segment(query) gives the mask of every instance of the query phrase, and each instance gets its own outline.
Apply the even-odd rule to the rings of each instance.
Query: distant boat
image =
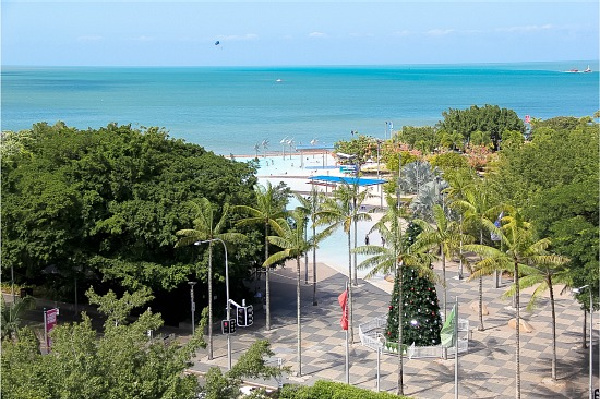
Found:
[[[588,65],[586,69],[584,70],[583,71],[576,68],[573,68],[569,70],[565,70],[564,72],[571,73],[585,73],[592,72],[592,71],[589,65]]]
[[[280,79],[276,79],[276,82],[281,82],[284,80]]]

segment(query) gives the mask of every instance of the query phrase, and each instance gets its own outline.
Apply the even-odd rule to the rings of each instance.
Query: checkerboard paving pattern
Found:
[[[469,318],[471,334],[469,353],[459,356],[459,397],[464,398],[513,398],[515,390],[515,333],[507,325],[509,319],[515,318],[511,299],[503,299],[502,295],[512,282],[505,280],[500,288],[496,288],[492,277],[483,277],[483,300],[490,314],[483,317],[484,331],[478,331],[478,312],[471,309],[471,302],[478,300],[478,281],[454,280],[455,273],[447,271],[447,294],[449,303],[458,297],[460,318]],[[533,328],[532,333],[520,332],[521,398],[582,398],[587,396],[588,370],[588,350],[583,348],[582,337],[584,315],[575,300],[569,295],[562,296],[555,293],[556,326],[557,382],[550,381],[552,350],[551,312],[549,299],[543,298],[532,312],[525,309],[530,296],[527,292],[521,294],[521,315]],[[302,376],[286,376],[285,382],[311,384],[320,379],[345,382],[345,332],[340,329],[341,311],[337,302],[338,295],[344,292],[347,276],[327,270],[326,277],[317,281],[316,306],[312,306],[313,286],[301,284],[301,308]],[[296,269],[288,268],[275,270],[270,276],[272,331],[264,331],[264,311],[256,311],[254,325],[245,329],[241,328],[231,337],[233,363],[257,339],[268,339],[272,350],[293,372],[297,372]],[[357,325],[376,317],[385,317],[391,296],[392,285],[379,278],[378,287],[360,279],[358,287],[353,287],[353,342],[350,346],[350,383],[365,389],[376,390],[376,353],[360,344]],[[454,399],[454,359],[405,359],[404,364],[405,394],[417,398]],[[227,367],[226,337],[215,332],[214,341],[214,360],[207,360],[205,350],[198,351],[193,368],[205,372],[210,366]],[[380,370],[381,391],[396,392],[398,369],[398,356],[381,355]],[[598,386],[598,370],[594,369],[594,385]],[[597,338],[594,334],[594,353],[598,355]],[[441,303],[442,287],[437,286],[437,291]],[[317,275],[326,265],[318,264]],[[267,381],[271,385],[276,386],[276,381]],[[594,366],[599,364],[595,357]]]

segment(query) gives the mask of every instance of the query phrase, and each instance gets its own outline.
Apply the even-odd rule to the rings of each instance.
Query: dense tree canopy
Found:
[[[571,267],[574,272],[574,285],[593,284],[596,288],[591,291],[597,295],[598,289],[598,242],[599,203],[599,182],[598,124],[589,123],[589,118],[570,118],[560,117],[538,122],[532,132],[531,142],[502,149],[492,180],[501,200],[522,208],[525,215],[534,225],[539,236],[550,238],[553,244],[552,251],[571,259]]]
[[[200,146],[169,138],[167,132],[158,128],[136,128],[111,124],[104,128],[83,130],[74,129],[60,123],[54,126],[39,123],[30,130],[3,134],[12,144],[2,149],[2,261],[3,273],[12,266],[18,282],[44,283],[42,271],[52,264],[55,274],[46,278],[55,281],[56,288],[71,287],[63,281],[72,281],[74,271],[82,267],[88,274],[120,281],[129,286],[144,285],[158,289],[171,289],[205,267],[204,248],[175,249],[177,231],[192,224],[194,216],[189,201],[202,197],[215,204],[220,215],[224,203],[245,204],[252,202],[255,168],[253,164],[233,162],[205,150]],[[241,264],[251,263],[254,251],[240,248],[239,257],[233,258],[233,273],[238,258]],[[198,261],[203,267],[193,267]]]
[[[474,105],[465,110],[461,110],[450,108],[442,114],[444,118],[439,125],[442,130],[448,133],[458,132],[462,135],[465,142],[468,142],[472,133],[480,131],[476,135],[477,141],[485,143],[485,137],[489,136],[492,142],[497,143],[502,137],[503,132],[507,130],[525,133],[525,126],[523,122],[514,111],[495,105],[487,104],[481,107]]]
[[[163,324],[160,315],[148,309],[132,322],[128,323],[128,317],[131,309],[142,307],[152,295],[148,290],[124,294],[120,299],[112,292],[104,296],[99,296],[92,290],[88,290],[89,301],[99,305],[99,310],[107,315],[102,334],[98,335],[92,326],[91,319],[84,314],[82,323],[61,324],[51,331],[52,347],[49,355],[41,355],[35,335],[27,328],[20,330],[17,340],[4,340],[2,346],[1,372],[2,376],[0,395],[4,398],[68,398],[72,399],[97,398],[133,399],[140,398],[194,399],[203,393],[205,398],[224,399],[234,399],[240,396],[240,387],[244,378],[266,379],[280,376],[289,369],[265,365],[265,357],[274,356],[267,341],[255,341],[227,373],[222,374],[218,367],[210,368],[206,376],[204,386],[200,385],[197,376],[186,371],[197,349],[205,346],[203,334],[207,320],[207,311],[203,311],[199,327],[186,343],[166,339],[161,335],[148,335],[148,331],[155,331]]]

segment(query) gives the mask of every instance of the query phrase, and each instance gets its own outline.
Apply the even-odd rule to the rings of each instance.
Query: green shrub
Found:
[[[342,383],[321,380],[316,382],[312,387],[286,384],[280,392],[279,398],[282,399],[374,399],[409,398],[398,396],[385,392],[378,393],[358,388],[354,386]]]

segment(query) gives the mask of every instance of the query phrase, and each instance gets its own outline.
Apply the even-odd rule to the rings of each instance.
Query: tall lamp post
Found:
[[[231,318],[230,309],[229,289],[228,266],[228,254],[227,247],[224,240],[217,238],[212,238],[212,239],[197,241],[193,245],[199,245],[209,243],[215,241],[221,242],[223,244],[225,253],[225,267],[226,289],[226,308],[227,318],[228,322]],[[231,350],[230,333],[227,333],[227,346],[228,366],[228,370],[231,370]]]
[[[280,144],[282,144],[283,148],[283,160],[285,160],[285,147],[287,139],[287,137],[285,138],[281,140],[280,139]]]
[[[195,319],[194,314],[195,310],[194,291],[194,287],[196,283],[197,282],[188,282],[189,286],[190,284],[191,306],[192,328],[192,335],[194,335],[195,331]]]
[[[588,344],[589,352],[589,398],[593,399],[593,389],[592,376],[593,372],[592,365],[592,341],[593,343],[592,336],[593,331],[592,326],[593,326],[592,317],[592,295],[591,288],[588,284],[583,286],[572,289],[573,293],[577,294],[581,294],[587,287],[589,294],[589,310],[590,315],[589,332],[589,346]]]

